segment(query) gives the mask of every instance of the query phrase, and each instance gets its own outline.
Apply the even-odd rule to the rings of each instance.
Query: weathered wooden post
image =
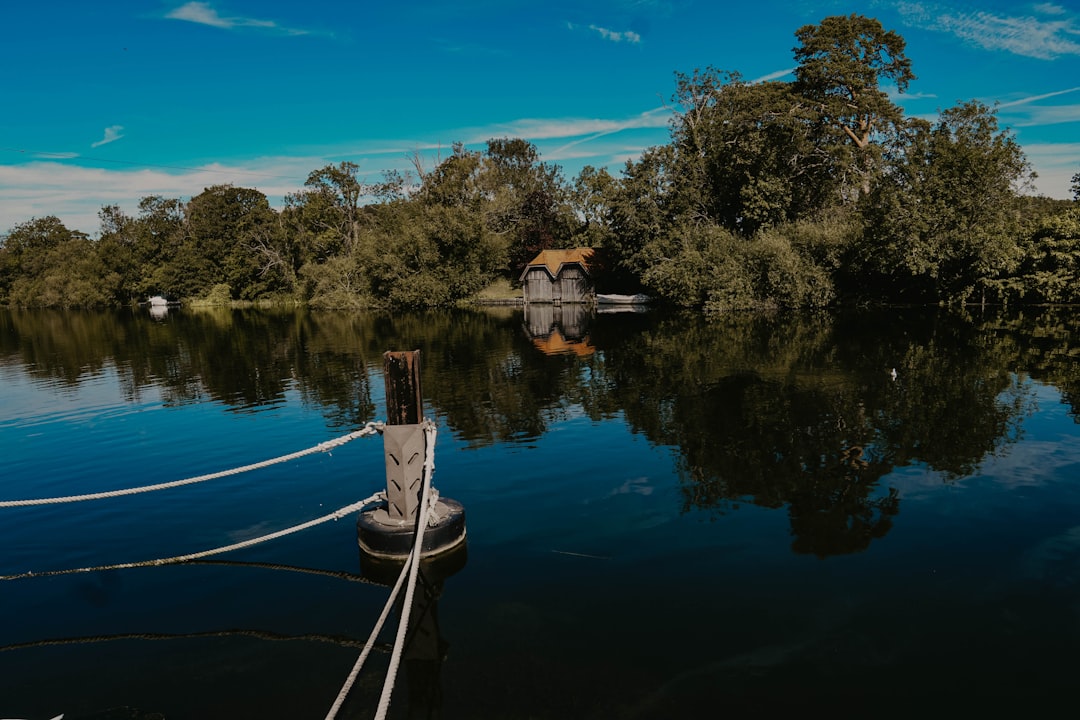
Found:
[[[383,435],[386,472],[387,513],[390,520],[415,523],[421,496],[424,465],[426,453],[426,436],[422,422],[422,400],[420,374],[420,350],[408,352],[384,352],[384,371],[387,417]]]
[[[418,529],[427,447],[426,424],[423,417],[420,375],[420,350],[384,353],[384,376],[386,393],[387,419],[383,432],[386,473],[386,505],[362,512],[358,521],[358,541],[362,551],[373,556],[389,558],[404,558],[411,552],[416,531],[424,532],[421,556],[428,556],[447,550],[465,541],[464,508],[454,500],[440,497],[430,512],[427,527]]]

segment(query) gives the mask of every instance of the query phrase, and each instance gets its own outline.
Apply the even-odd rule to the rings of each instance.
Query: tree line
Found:
[[[994,108],[973,100],[942,110],[936,121],[907,117],[886,91],[904,92],[915,78],[903,38],[870,17],[831,16],[796,31],[794,80],[753,83],[712,67],[676,74],[669,142],[646,150],[617,176],[589,165],[570,181],[523,138],[495,138],[480,152],[457,144],[430,169],[415,155],[412,172],[390,172],[377,183],[366,183],[350,161],[319,168],[276,210],[259,190],[218,184],[189,199],[144,196],[134,217],[113,205],[101,208],[98,238],[65,227],[57,217],[34,218],[11,229],[0,245],[0,303],[18,306],[101,306],[133,303],[152,295],[208,301],[261,300],[340,308],[445,306],[469,299],[499,279],[515,283],[526,262],[542,249],[581,246],[601,248],[606,262],[604,281],[614,290],[648,292],[670,303],[714,313],[753,308],[823,307],[842,302],[982,303],[1080,303],[1080,172],[1073,177],[1073,202],[1029,195],[1034,174],[1011,130],[1000,126]]]

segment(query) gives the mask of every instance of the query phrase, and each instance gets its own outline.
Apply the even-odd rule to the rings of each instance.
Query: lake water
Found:
[[[390,315],[250,311],[67,313],[0,311],[0,500],[49,497],[160,483],[234,467],[314,446],[383,417],[382,352],[420,348],[426,415],[438,423],[435,486],[467,509],[467,553],[430,570],[424,605],[425,633],[405,655],[390,717],[495,718],[639,718],[772,716],[821,708],[847,716],[1050,715],[1074,704],[1080,642],[1080,316],[1075,308],[958,315],[915,309],[786,317],[736,317],[715,322],[664,312],[599,314],[547,308]],[[337,694],[388,595],[379,572],[359,561],[354,518],[348,518],[201,563],[0,580],[0,718],[323,718]],[[281,465],[196,485],[117,499],[0,510],[0,576],[141,561],[219,547],[302,523],[368,496],[385,484],[381,439],[369,438]],[[391,626],[338,717],[372,718],[387,664]]]

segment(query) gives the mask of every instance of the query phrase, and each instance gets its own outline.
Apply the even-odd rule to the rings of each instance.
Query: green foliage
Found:
[[[999,129],[994,110],[976,101],[945,110],[935,125],[915,120],[907,125],[903,148],[894,158],[885,177],[866,200],[863,211],[867,221],[865,233],[851,253],[852,272],[863,281],[862,291],[880,291],[882,283],[895,299],[961,302],[974,298],[974,294],[996,287],[1014,271],[1020,259],[1016,190],[1027,182],[1031,169],[1010,131]]]
[[[1075,207],[1041,219],[1031,231],[1025,246],[1024,258],[1014,289],[1016,299],[1028,302],[1053,303],[1080,303],[1080,208]]]
[[[362,210],[361,199],[370,193],[370,189],[357,178],[359,168],[355,163],[343,162],[336,166],[328,165],[311,173],[305,183],[306,193],[298,197],[301,202],[310,203],[311,209],[308,219],[313,226],[327,233],[338,245],[350,250],[355,249],[361,225]]]
[[[611,244],[610,207],[617,191],[618,181],[605,169],[586,165],[574,180],[570,195],[569,202],[578,221],[577,227],[573,230],[572,246],[602,248]]]
[[[673,142],[677,153],[672,164],[672,184],[692,215],[709,220],[749,236],[761,228],[795,220],[812,215],[838,198],[836,178],[844,174],[837,170],[835,159],[816,138],[816,117],[788,83],[773,82],[747,84],[735,73],[725,73],[709,68],[689,76],[677,74],[678,90],[673,100],[678,109],[673,126]]]
[[[252,299],[268,288],[256,286],[264,268],[256,251],[260,241],[267,245],[274,231],[276,216],[270,207],[267,198],[257,190],[226,185],[218,185],[206,189],[188,203],[186,214],[186,236],[181,249],[182,257],[196,256],[199,260],[188,274],[188,294],[202,294],[215,285],[228,284],[241,299]]]
[[[54,215],[18,224],[8,235],[0,252],[0,299],[11,305],[26,307],[88,307],[109,304],[112,300],[109,288],[118,284],[118,277],[107,268],[101,260],[93,243],[83,233],[68,230]]]
[[[506,263],[506,239],[488,228],[481,215],[461,212],[457,207],[398,203],[381,208],[380,221],[364,235],[361,262],[367,273],[372,301],[379,305],[410,307],[429,307],[446,306],[480,291]]]
[[[837,178],[842,185],[845,198],[857,198],[868,193],[878,173],[880,158],[880,141],[902,122],[902,110],[889,99],[882,87],[883,82],[891,82],[901,94],[915,77],[905,53],[906,42],[898,33],[885,30],[878,20],[858,15],[826,17],[820,24],[804,26],[795,32],[799,45],[793,50],[796,61],[794,91],[812,105],[818,116],[818,144],[828,150],[840,172]]]
[[[800,44],[793,51],[797,62],[795,90],[802,96],[817,103],[828,122],[839,129],[859,148],[867,147],[875,133],[883,132],[885,124],[900,120],[900,109],[892,102],[881,88],[882,81],[890,81],[901,94],[915,77],[905,53],[906,42],[898,33],[885,30],[878,20],[852,14],[848,16],[833,16],[823,19],[820,24],[802,26],[795,34]]]
[[[605,197],[611,235],[604,239],[618,253],[617,266],[637,276],[647,287],[678,304],[706,305],[709,310],[827,305],[835,299],[834,279],[860,233],[850,209],[853,199],[866,194],[880,175],[885,141],[890,140],[903,115],[880,87],[889,81],[902,91],[913,78],[900,35],[885,31],[877,21],[854,15],[827,18],[819,25],[798,30],[796,83],[744,83],[738,74],[709,68],[678,75],[671,145],[648,149],[637,163],[628,163],[622,182]],[[716,231],[720,228],[743,237],[742,243]]]
[[[193,304],[205,306],[229,306],[232,301],[232,291],[229,285],[225,283],[214,285],[204,296],[196,299]]]
[[[768,309],[818,308],[830,305],[835,295],[831,278],[827,271],[799,252],[783,229],[768,229],[760,233],[746,246],[745,263],[752,273],[754,292],[754,306]]]
[[[616,256],[617,268],[635,277],[641,277],[665,257],[664,243],[669,230],[678,226],[685,209],[671,181],[675,152],[671,145],[648,148],[637,163],[628,162],[624,168],[622,181],[614,191],[609,210],[611,233],[609,246]]]
[[[748,240],[715,225],[682,226],[667,237],[660,259],[651,266],[642,278],[646,288],[673,304],[689,307],[703,307],[708,314],[715,314],[733,311],[828,306],[835,296],[830,272],[792,242],[793,228],[788,227],[765,230]]]
[[[160,281],[163,274],[167,278],[171,273],[165,273],[165,267],[173,261],[184,241],[185,229],[185,205],[178,199],[164,198],[160,196],[147,196],[139,204],[140,214],[135,224],[135,246],[134,253],[140,279],[136,287],[141,295],[168,294],[179,298],[188,293],[176,293],[169,288],[173,283]],[[178,277],[182,277],[183,267],[177,267]]]
[[[367,285],[364,280],[364,275],[356,259],[348,255],[340,255],[329,258],[322,263],[310,262],[301,267],[298,274],[303,296],[313,308],[360,309],[370,304]]]
[[[61,308],[92,307],[110,304],[111,298],[107,290],[108,285],[116,283],[116,276],[107,272],[93,245],[88,239],[79,237],[63,242],[46,253],[39,273],[35,275],[26,275],[16,278],[11,287],[9,301],[12,305],[24,307],[57,307]]]
[[[508,243],[505,269],[511,279],[516,280],[527,263],[543,249],[567,246],[574,226],[566,188],[559,167],[542,163],[535,145],[520,139],[495,138],[488,141],[477,176],[478,183],[484,194],[484,217],[488,230],[507,237]]]
[[[478,210],[483,200],[483,190],[478,180],[481,164],[481,153],[467,151],[461,143],[455,143],[452,155],[442,162],[433,170],[424,176],[422,185],[417,195],[417,199],[425,203],[457,208]]]
[[[745,266],[740,262],[739,251],[743,242],[731,232],[713,225],[696,226],[684,225],[674,230],[665,240],[663,248],[657,247],[652,249],[657,258],[643,275],[643,282],[648,289],[674,304],[686,307],[700,307],[710,303],[720,303],[727,307],[735,307],[741,300],[752,296],[752,279]]]
[[[122,212],[117,205],[103,207],[100,212],[101,231],[97,246],[97,253],[108,272],[115,276],[116,281],[113,287],[104,288],[115,302],[122,304],[132,304],[138,300],[140,275],[139,259],[137,255],[137,238],[134,219]]]

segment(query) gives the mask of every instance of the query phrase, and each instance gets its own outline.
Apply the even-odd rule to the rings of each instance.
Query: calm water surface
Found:
[[[715,323],[664,313],[597,315],[547,309],[389,316],[274,312],[50,313],[0,311],[0,499],[47,497],[164,482],[241,465],[313,446],[383,416],[382,351],[421,348],[426,413],[438,423],[436,487],[467,508],[468,554],[429,572],[424,637],[411,644],[395,692],[391,716],[461,718],[610,718],[739,717],[822,708],[847,715],[1053,714],[1074,704],[1080,642],[1080,341],[1076,309],[958,316],[914,310],[785,318],[741,317]],[[0,581],[0,718],[323,718],[387,598],[377,571],[360,564],[352,518],[201,563]],[[381,442],[376,438],[248,474],[135,497],[32,508],[0,508],[0,575],[121,563],[184,554],[244,540],[310,520],[371,494],[385,483]],[[389,657],[378,651],[369,662],[340,717],[372,718]]]

